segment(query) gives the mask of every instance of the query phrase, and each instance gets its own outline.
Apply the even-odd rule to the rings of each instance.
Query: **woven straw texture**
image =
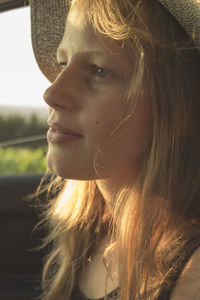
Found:
[[[199,48],[198,49],[200,53],[200,0],[158,0],[176,19],[181,25],[193,41],[194,45]]]
[[[66,0],[30,0],[31,10],[32,36],[32,40],[33,50],[38,64],[41,70],[44,74],[52,83],[58,75],[59,69],[56,59],[56,50],[62,38],[64,32],[67,10]],[[193,41],[195,46],[197,46],[200,53],[200,0],[158,0],[177,20],[185,30]]]
[[[31,0],[30,4],[31,6],[31,15],[32,37],[32,44],[35,57],[39,67],[46,77],[52,82],[55,80],[59,71],[57,62],[56,61],[56,51],[64,33],[67,10],[66,0]]]

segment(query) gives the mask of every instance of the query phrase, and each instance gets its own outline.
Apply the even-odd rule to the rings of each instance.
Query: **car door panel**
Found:
[[[0,249],[0,300],[13,300],[34,299],[39,293],[40,271],[42,268],[42,259],[44,255],[43,251],[37,251],[33,249],[40,245],[40,241],[42,237],[42,232],[33,232],[34,226],[38,223],[39,219],[36,210],[24,197],[35,192],[42,176],[41,174],[35,175],[26,175],[4,176],[0,176],[0,190],[1,194],[0,207],[0,238],[1,242]]]

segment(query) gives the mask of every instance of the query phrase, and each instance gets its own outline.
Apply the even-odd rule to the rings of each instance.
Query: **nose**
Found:
[[[43,97],[46,103],[52,108],[56,110],[67,109],[65,110],[71,111],[75,110],[77,106],[77,94],[76,96],[77,86],[74,79],[73,81],[74,76],[70,70],[67,70],[67,66],[63,71],[60,72],[55,80],[51,85],[44,93]]]

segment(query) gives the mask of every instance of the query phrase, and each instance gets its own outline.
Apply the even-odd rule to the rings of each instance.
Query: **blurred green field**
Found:
[[[35,149],[15,147],[9,148],[0,148],[0,175],[24,174],[43,173],[46,171],[46,159],[47,147],[46,145]]]

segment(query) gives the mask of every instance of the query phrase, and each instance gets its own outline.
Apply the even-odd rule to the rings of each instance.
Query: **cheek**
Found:
[[[119,174],[119,172],[126,173],[137,174],[141,167],[142,159],[144,152],[148,146],[151,135],[151,112],[146,102],[142,100],[138,104],[134,112],[126,122],[122,122],[124,119],[124,114],[122,109],[118,114],[110,113],[110,118],[105,120],[105,123],[101,126],[104,128],[105,138],[102,144],[101,151],[101,155],[99,155],[99,161],[101,161],[101,166],[104,162],[106,168],[112,170],[112,174]],[[100,123],[103,120],[100,120],[98,125],[102,125]]]
[[[108,140],[107,139],[116,128],[121,121],[124,117],[125,111],[125,105],[122,100],[122,97],[120,97],[116,95],[111,95],[105,99],[99,99],[93,105],[91,104],[87,111],[84,115],[82,121],[85,125],[86,133],[88,132],[95,139],[100,139],[102,142],[102,139]]]
[[[105,152],[106,147],[108,147],[110,143],[111,137],[112,139],[112,134],[116,127],[119,122],[120,118],[116,119],[117,118],[110,117],[106,114],[105,116],[97,115],[90,119],[90,121],[88,124],[88,130],[86,136],[86,138],[90,146],[93,145],[97,149],[101,150]]]

